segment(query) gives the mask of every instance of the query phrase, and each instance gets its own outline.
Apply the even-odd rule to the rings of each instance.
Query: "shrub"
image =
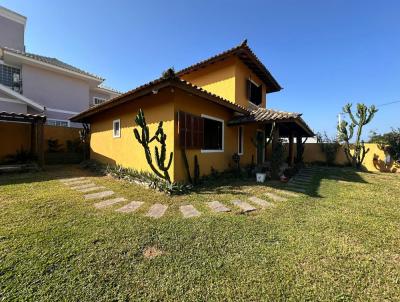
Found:
[[[325,132],[323,135],[319,134],[317,134],[317,139],[320,144],[321,150],[325,155],[326,157],[326,163],[329,165],[334,165],[335,163],[337,152],[340,146],[340,145],[336,138],[329,138]]]

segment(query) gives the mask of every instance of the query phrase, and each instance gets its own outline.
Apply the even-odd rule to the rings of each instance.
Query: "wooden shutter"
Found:
[[[196,116],[180,111],[178,113],[178,119],[179,143],[181,148],[192,149],[199,149],[203,148],[203,144],[204,140],[203,136],[204,134],[204,121],[202,117]]]
[[[181,148],[185,148],[186,146],[186,113],[181,111],[179,111],[178,114],[178,121],[179,141]]]

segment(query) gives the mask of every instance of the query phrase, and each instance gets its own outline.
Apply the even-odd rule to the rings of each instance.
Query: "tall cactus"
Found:
[[[359,103],[357,106],[356,118],[351,110],[352,104],[346,104],[343,108],[343,113],[346,113],[349,117],[351,121],[350,125],[347,121],[343,120],[339,123],[337,127],[338,133],[338,139],[343,145],[346,156],[351,163],[353,167],[360,168],[369,149],[370,148],[366,149],[365,144],[363,140],[361,140],[362,131],[363,127],[371,121],[377,111],[378,111],[373,104],[369,109],[366,105]],[[357,126],[357,130],[354,144],[351,144],[350,141],[354,135],[354,131]],[[354,149],[353,153],[350,151]]]
[[[140,109],[135,119],[136,124],[141,128],[141,136],[138,130],[134,128],[134,133],[135,137],[138,141],[143,147],[145,152],[146,159],[150,167],[155,174],[161,178],[165,179],[167,182],[171,183],[170,175],[169,175],[168,171],[172,163],[173,156],[173,152],[170,153],[168,163],[165,163],[166,159],[166,140],[167,136],[164,132],[163,127],[163,123],[164,122],[160,121],[156,132],[154,136],[150,137],[149,131],[149,127],[147,125],[144,113],[142,109]],[[161,146],[160,150],[157,145],[154,147],[156,162],[158,170],[153,163],[152,155],[151,153],[149,144],[153,142],[155,139]]]

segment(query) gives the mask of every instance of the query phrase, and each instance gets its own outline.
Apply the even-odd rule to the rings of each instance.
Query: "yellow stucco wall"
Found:
[[[2,145],[0,149],[0,163],[4,158],[5,156],[10,155],[14,155],[17,151],[21,149],[21,146],[25,150],[29,151],[31,147],[31,128],[30,124],[17,123],[7,122],[0,122],[0,130],[2,141]]]
[[[247,91],[246,80],[249,78],[259,85],[262,84],[261,80],[239,59],[232,56],[231,58],[207,66],[201,69],[182,76],[182,78],[209,91],[230,101],[238,104],[246,108],[248,107],[249,103],[247,99]],[[266,92],[265,85],[263,85],[262,102],[261,107],[266,107]]]
[[[201,176],[210,174],[212,168],[221,171],[225,170],[233,166],[232,155],[238,152],[238,126],[228,127],[226,123],[233,115],[232,111],[221,106],[201,99],[195,96],[190,96],[178,90],[175,95],[175,112],[182,111],[200,116],[204,114],[212,117],[221,119],[225,121],[224,126],[224,152],[201,153],[201,150],[195,150],[191,149],[186,151],[191,174],[193,177],[194,165],[194,156],[197,155],[199,163]],[[240,163],[243,165],[251,163],[252,155],[256,161],[256,150],[251,141],[251,137],[255,137],[256,125],[246,125],[244,128],[244,151]],[[180,181],[184,181],[186,177],[183,158],[179,143],[178,130],[176,125],[175,136],[175,180]],[[177,121],[174,122],[177,126]]]
[[[235,70],[235,79],[236,101],[237,103],[246,108],[248,107],[249,103],[247,97],[247,79],[250,79],[258,85],[262,85],[262,103],[259,107],[266,108],[266,89],[265,85],[240,59],[236,59]]]
[[[117,164],[143,171],[152,172],[146,160],[143,148],[135,138],[133,132],[133,128],[138,128],[140,134],[141,132],[140,127],[136,126],[134,119],[140,108],[144,110],[145,115],[151,136],[155,134],[159,120],[164,122],[164,130],[167,135],[167,152],[173,151],[174,141],[174,123],[173,98],[173,93],[168,89],[163,89],[157,94],[144,97],[124,104],[97,115],[91,120],[91,158],[101,162],[114,165]],[[121,125],[121,138],[113,138],[113,120],[120,119]],[[174,164],[173,162],[169,172],[173,178]],[[151,143],[151,151],[154,157],[154,149],[155,143]]]
[[[379,157],[377,158],[384,161],[385,156],[384,152],[378,148],[378,144],[364,144],[371,150],[367,154],[365,158],[363,163],[364,169],[369,171],[374,172],[382,170],[378,165],[374,164],[374,157]],[[314,143],[305,144],[305,148],[303,157],[305,163],[322,162],[326,161],[325,154],[321,150],[320,144]],[[341,147],[337,153],[336,159],[335,163],[339,165],[344,165],[349,164],[343,149]],[[293,149],[296,150],[296,147]]]

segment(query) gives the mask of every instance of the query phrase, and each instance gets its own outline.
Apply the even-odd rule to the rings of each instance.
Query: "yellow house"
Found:
[[[184,162],[185,154],[192,173],[195,154],[198,159],[201,175],[207,175],[214,169],[220,171],[228,169],[233,165],[232,156],[237,153],[240,157],[240,164],[245,165],[253,162],[262,165],[269,157],[264,143],[266,134],[270,133],[273,123],[275,123],[274,138],[285,137],[289,139],[289,165],[294,161],[293,138],[312,137],[313,133],[302,119],[300,114],[267,109],[266,94],[279,91],[281,87],[244,41],[238,46],[175,73],[171,73],[137,88],[95,107],[89,109],[73,117],[71,121],[91,124],[91,158],[104,163],[115,164],[144,171],[151,171],[141,145],[134,136],[133,130],[138,127],[135,122],[135,117],[141,108],[144,112],[151,136],[156,131],[159,120],[164,122],[163,128],[167,136],[167,154],[173,151],[173,159],[169,172],[173,181],[186,181],[187,177]],[[151,146],[152,156],[155,150]]]

